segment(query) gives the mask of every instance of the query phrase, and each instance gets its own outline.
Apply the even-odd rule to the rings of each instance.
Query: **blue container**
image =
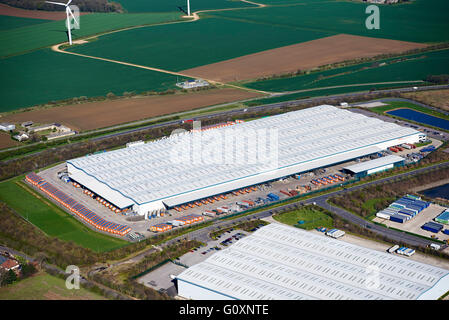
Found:
[[[424,224],[421,228],[428,231],[435,233],[437,233],[443,229],[443,225],[437,223],[431,222],[427,222],[429,223]]]
[[[400,214],[395,214],[391,216],[390,217],[390,221],[401,223],[403,223],[408,220],[407,219],[406,217]]]
[[[277,195],[273,193],[269,193],[267,196],[272,199],[276,201],[280,199],[278,195],[277,197]]]
[[[417,214],[415,212],[405,209],[403,209],[398,212],[401,214],[405,214],[413,217]]]

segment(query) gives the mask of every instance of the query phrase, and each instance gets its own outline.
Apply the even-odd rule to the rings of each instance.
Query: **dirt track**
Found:
[[[280,74],[309,69],[328,64],[364,57],[370,57],[385,53],[398,53],[417,48],[427,47],[424,44],[391,40],[341,34],[338,35],[265,51],[195,68],[180,71],[180,73],[192,75],[191,76],[214,80],[220,82],[225,82],[255,79],[276,74]]]
[[[214,89],[195,93],[144,97],[114,100],[51,108],[47,109],[24,112],[5,116],[2,120],[16,123],[31,120],[37,123],[48,123],[55,122],[62,123],[76,130],[84,131],[96,129],[157,116],[209,106],[217,104],[252,98],[260,95],[256,93],[235,89],[228,88],[224,89]]]

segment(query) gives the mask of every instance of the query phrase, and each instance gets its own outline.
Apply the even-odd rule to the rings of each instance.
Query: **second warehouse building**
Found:
[[[389,147],[405,143],[416,143],[425,136],[421,132],[328,105],[321,106],[300,110],[198,133],[187,132],[147,143],[134,145],[121,149],[82,157],[67,161],[68,174],[71,179],[121,209],[130,208],[143,216],[189,202],[292,175],[332,165],[376,153]],[[214,163],[191,160],[197,155],[188,148],[189,142],[199,137],[204,141],[215,141],[220,135],[235,143],[235,147],[245,154],[245,161]],[[250,139],[242,139],[242,132],[276,132],[276,139],[266,139],[263,146],[268,150],[275,151],[276,161],[267,166],[265,163],[252,161],[260,156]],[[174,163],[171,156],[174,151],[184,156]]]

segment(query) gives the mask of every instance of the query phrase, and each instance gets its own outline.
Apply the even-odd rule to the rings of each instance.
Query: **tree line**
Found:
[[[114,2],[109,2],[106,0],[73,0],[71,4],[78,6],[81,12],[124,12],[124,10],[120,3]],[[46,3],[42,0],[0,0],[0,2],[8,5],[14,7],[31,10],[59,11],[65,11],[64,7],[57,5]],[[65,1],[58,1],[61,2],[67,2]]]
[[[149,300],[166,300],[171,298],[167,294],[157,291],[142,284],[137,281],[137,277],[146,271],[148,272],[155,268],[188,252],[192,249],[200,246],[202,243],[195,240],[189,241],[181,241],[165,248],[161,251],[156,251],[146,256],[140,261],[125,268],[115,267],[94,273],[89,277],[93,280],[115,290],[138,299]]]
[[[368,209],[363,207],[363,204],[370,200],[377,199],[397,199],[411,192],[414,188],[440,180],[449,179],[449,168],[442,168],[437,170],[433,170],[410,177],[392,182],[386,183],[381,185],[371,186],[342,195],[331,198],[331,202],[337,205],[355,213],[363,217],[366,217],[372,213]],[[392,202],[386,201],[380,201],[375,209],[382,210]]]

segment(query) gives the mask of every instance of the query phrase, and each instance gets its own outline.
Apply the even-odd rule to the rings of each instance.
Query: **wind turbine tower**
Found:
[[[187,12],[188,16],[191,16],[190,7],[190,0],[187,0]]]
[[[66,24],[68,32],[69,42],[70,45],[72,45],[71,29],[70,20],[70,16],[73,18],[76,25],[79,26],[79,24],[74,15],[73,14],[72,10],[70,9],[69,5],[72,1],[73,0],[69,0],[67,4],[49,1],[44,1],[47,3],[65,6],[66,10]]]

